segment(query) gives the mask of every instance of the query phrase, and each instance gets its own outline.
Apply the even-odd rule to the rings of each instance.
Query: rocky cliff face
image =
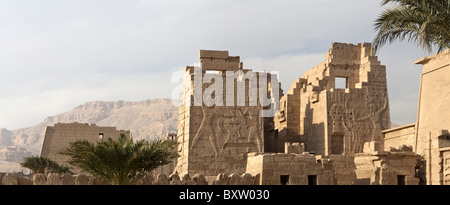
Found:
[[[136,102],[126,102],[122,101],[108,102],[99,101],[86,103],[76,107],[72,110],[55,116],[48,117],[41,123],[35,126],[21,129],[14,130],[0,129],[0,173],[3,172],[10,163],[1,163],[6,161],[11,162],[21,162],[21,158],[32,155],[39,155],[46,127],[51,126],[59,122],[64,123],[76,122],[83,123],[93,123],[99,126],[113,126],[119,129],[126,130],[130,130],[134,139],[138,140],[143,139],[151,140],[165,137],[168,132],[177,132],[178,112],[178,107],[174,106],[170,99],[153,99]]]

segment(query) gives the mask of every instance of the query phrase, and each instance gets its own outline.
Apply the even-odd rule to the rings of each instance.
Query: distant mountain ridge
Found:
[[[145,139],[150,140],[164,137],[171,132],[177,132],[178,112],[178,107],[173,105],[171,99],[151,99],[137,102],[114,101],[114,102],[95,101],[82,104],[67,112],[53,116],[48,117],[42,122],[32,127],[25,128],[14,130],[0,129],[0,171],[1,172],[8,169],[4,165],[12,163],[1,163],[2,162],[17,162],[25,156],[34,155],[38,155],[40,151],[47,126],[51,126],[57,123],[69,123],[74,122],[95,124],[99,126],[112,126],[122,130],[130,130],[134,139]]]
[[[57,123],[69,123],[74,122],[95,124],[99,126],[112,126],[122,130],[130,130],[134,139],[145,139],[150,140],[164,137],[171,132],[177,132],[178,114],[178,107],[173,105],[171,99],[153,99],[136,102],[115,101],[111,102],[98,101],[90,102],[80,105],[69,111],[53,116],[45,118],[44,121],[32,127],[13,130],[0,129],[0,172],[19,171],[22,169],[18,163],[24,157],[32,155],[39,155],[47,126],[52,126]],[[392,122],[392,127],[398,126]]]

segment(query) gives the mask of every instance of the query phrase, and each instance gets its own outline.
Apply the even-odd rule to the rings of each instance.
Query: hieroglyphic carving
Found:
[[[354,95],[357,97],[363,95],[364,97],[364,109],[359,109],[349,103],[351,98],[354,97],[347,93],[333,93],[330,97],[330,101],[334,103],[330,108],[330,114],[332,121],[331,123],[332,127],[332,133],[348,134],[346,145],[347,149],[350,153],[355,153],[362,152],[364,143],[368,141],[380,141],[381,131],[385,128],[382,121],[384,112],[388,109],[388,99],[386,94],[386,90],[376,91],[370,93],[369,89],[364,89],[364,94]]]
[[[367,118],[371,121],[373,126],[372,137],[371,141],[380,140],[379,138],[381,133],[380,132],[386,127],[382,127],[383,125],[381,121],[382,121],[382,113],[387,110],[388,106],[388,99],[385,90],[382,90],[380,95],[378,92],[375,92],[374,97],[370,98],[368,103],[367,104],[370,112],[371,113],[360,120],[365,120],[363,119]],[[381,108],[380,104],[382,104]]]
[[[253,147],[255,151],[262,152],[263,146],[263,141],[261,133],[261,124],[259,114],[260,109],[249,107],[244,107],[241,109],[232,109],[224,107],[220,108],[213,108],[201,107],[202,115],[203,117],[200,125],[194,137],[190,146],[191,149],[197,146],[198,140],[202,137],[207,136],[211,146],[213,149],[216,157],[224,152],[225,149],[230,148],[247,148],[248,152]],[[218,139],[217,131],[223,131],[227,133],[224,140]]]
[[[229,57],[227,51],[200,51],[200,67],[186,67],[185,71],[189,76],[183,80],[183,85],[193,88],[193,92],[183,91],[182,96],[183,100],[190,103],[180,110],[179,133],[178,140],[179,144],[178,151],[180,155],[176,169],[180,173],[204,173],[209,176],[221,173],[244,172],[248,152],[264,152],[264,133],[269,132],[270,128],[269,120],[274,117],[272,111],[275,112],[278,108],[278,81],[275,74],[264,72],[254,72],[249,69],[243,69],[238,57]],[[210,84],[209,78],[213,75],[224,80]],[[213,74],[205,71],[208,70],[220,71]],[[211,105],[204,101],[215,101]],[[210,87],[219,88],[220,92],[215,89],[211,90]],[[233,63],[226,63],[232,58]]]

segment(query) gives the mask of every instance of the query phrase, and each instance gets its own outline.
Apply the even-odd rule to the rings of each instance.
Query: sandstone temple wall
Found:
[[[356,175],[355,184],[360,185],[418,185],[420,180],[416,175],[416,170],[420,165],[420,156],[413,152],[412,151],[412,147],[408,146],[403,146],[398,149],[392,147],[390,151],[381,151],[381,148],[376,141],[372,142],[367,142],[364,148],[364,152],[356,154],[355,157],[356,170],[355,171]]]
[[[450,141],[447,137],[450,130],[450,123],[449,116],[447,111],[450,110],[450,91],[450,50],[448,49],[435,55],[422,58],[414,63],[423,65],[423,69],[421,77],[416,127],[415,140],[413,147],[414,151],[423,156],[426,162],[421,173],[423,174],[422,179],[428,184],[438,185],[444,183],[442,159],[442,152],[449,148]],[[445,172],[446,180],[450,179],[450,175]]]
[[[309,153],[296,154],[292,153],[250,153],[248,158],[247,171],[252,174],[261,174],[261,180],[260,184],[265,185],[278,185],[282,184],[301,185],[334,185],[334,178],[333,171],[327,160],[319,160],[313,155]]]
[[[272,117],[263,117],[262,112],[265,108],[274,106],[273,104],[268,106],[261,102],[262,97],[269,99],[273,98],[273,88],[277,89],[279,84],[276,77],[269,73],[257,72],[242,68],[243,64],[239,61],[239,57],[228,56],[228,51],[212,51],[200,50],[200,57],[201,67],[186,67],[181,97],[182,105],[180,106],[177,138],[179,143],[178,151],[180,155],[175,172],[180,173],[187,173],[192,174],[203,173],[207,176],[214,176],[220,173],[237,173],[241,174],[245,172],[247,161],[247,152],[263,152],[265,147],[265,134],[271,130],[266,128],[272,124]],[[279,101],[271,101],[276,105]],[[214,101],[213,105],[209,104]]]
[[[296,141],[305,143],[305,149],[323,155],[343,154],[349,156],[362,152],[364,143],[370,141],[377,141],[383,144],[382,130],[390,128],[390,118],[385,66],[381,65],[368,43],[356,44],[333,43],[329,51],[325,56],[325,61],[309,70],[300,78],[293,83],[289,91],[280,99],[280,110],[275,119],[275,128],[279,133],[279,138],[289,142]],[[341,88],[337,84],[338,79],[344,81]]]
[[[260,175],[261,180],[260,184],[267,185],[278,185],[282,184],[301,185],[353,185],[355,178],[355,168],[354,158],[341,155],[335,155],[327,156],[317,155],[306,152],[303,143],[293,143],[285,142],[285,153],[248,153],[247,168],[246,172],[256,175]]]
[[[389,150],[391,146],[392,147],[399,147],[403,145],[413,146],[415,142],[415,123],[411,123],[413,124],[410,124],[386,130],[383,130],[384,140],[384,150]]]
[[[435,185],[450,184],[450,157],[449,153],[450,147],[450,120],[448,120],[448,114],[446,111],[450,109],[450,102],[447,100],[450,96],[450,63],[450,50],[446,50],[432,56],[428,56],[418,60],[414,63],[423,65],[420,84],[418,108],[417,113],[417,120],[414,124],[406,125],[401,127],[383,131],[386,145],[385,146],[386,151],[391,146],[395,147],[401,144],[411,146],[413,151],[422,156],[422,166],[418,173],[422,184]]]
[[[58,123],[53,126],[49,126],[47,127],[43,144],[40,156],[47,157],[61,165],[67,163],[65,162],[69,159],[65,156],[59,154],[60,151],[68,147],[70,142],[73,142],[77,140],[86,140],[92,143],[99,141],[105,140],[109,138],[116,140],[120,137],[121,134],[125,134],[126,136],[131,137],[131,134],[129,130],[118,130],[114,127],[99,127],[94,124],[82,123],[76,123]],[[78,170],[73,170],[76,172]]]

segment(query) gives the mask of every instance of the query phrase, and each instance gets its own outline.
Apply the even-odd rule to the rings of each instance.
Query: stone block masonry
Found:
[[[447,136],[450,131],[450,123],[448,111],[450,108],[449,100],[450,96],[450,49],[448,49],[432,56],[424,57],[414,63],[423,65],[420,85],[418,109],[416,127],[413,150],[424,157],[426,164],[421,171],[422,177],[422,181],[425,181],[427,185],[444,185],[442,159],[443,154],[440,150],[444,148],[450,148]]]
[[[331,185],[335,184],[333,167],[330,159],[305,152],[302,148],[302,146],[297,143],[292,144],[286,143],[285,145],[286,149],[286,153],[249,153],[247,163],[247,172],[254,175],[261,175],[259,184],[264,185],[285,185],[289,184],[294,185]]]
[[[420,179],[416,177],[416,168],[420,163],[420,156],[411,151],[413,149],[404,146],[398,149],[391,149],[391,151],[383,151],[375,146],[370,146],[370,144],[375,144],[378,142],[367,142],[363,153],[359,153],[355,155],[356,175],[355,184],[360,185],[418,185]]]
[[[227,51],[219,51],[201,50],[199,59],[202,67],[186,67],[181,96],[182,105],[180,106],[177,138],[179,143],[178,150],[180,156],[174,172],[193,175],[199,173],[204,173],[207,177],[216,176],[220,173],[230,174],[235,173],[242,174],[246,171],[247,157],[248,152],[263,152],[267,134],[271,129],[272,117],[264,117],[264,111],[268,108],[275,112],[279,96],[279,84],[275,75],[243,69],[243,65],[237,57],[229,56]],[[264,100],[268,100],[270,104],[265,104]]]
[[[131,137],[131,134],[129,130],[118,130],[114,127],[104,127],[96,126],[95,124],[81,123],[73,122],[75,123],[58,123],[53,126],[48,126],[46,130],[45,136],[41,152],[41,157],[47,157],[61,165],[68,165],[67,163],[68,157],[63,155],[59,154],[60,151],[68,147],[70,143],[79,140],[86,140],[92,143],[99,141],[105,140],[109,138],[116,140],[123,134],[127,136],[127,137]],[[74,172],[77,173],[81,170],[75,169]]]
[[[343,43],[332,43],[324,61],[306,72],[294,82],[285,95],[274,86],[280,84],[274,80],[273,75],[263,75],[263,72],[254,72],[248,69],[244,69],[239,57],[229,56],[227,51],[200,50],[200,68],[186,66],[181,98],[184,103],[180,108],[180,113],[177,138],[179,143],[178,152],[180,156],[174,173],[203,173],[209,178],[221,173],[248,173],[261,175],[259,184],[321,184],[350,185],[355,183],[357,165],[372,158],[354,155],[370,150],[383,149],[385,141],[382,131],[390,128],[390,116],[386,72],[386,67],[382,65],[373,51],[370,43],[349,44]],[[417,163],[410,159],[402,160],[394,157],[397,153],[389,155],[389,169],[381,168],[379,183],[393,183],[392,174],[409,170],[405,180],[411,185],[415,179],[411,176]],[[261,114],[268,106],[260,103],[266,99],[272,99],[271,108],[279,108],[273,116],[268,117]],[[392,140],[388,143],[394,144],[398,141]],[[253,76],[258,80],[252,82]]]
[[[275,127],[278,132],[278,150],[279,152],[284,141],[305,143],[305,149],[323,155],[342,155],[351,156],[356,153],[362,152],[364,143],[370,141],[378,141],[383,147],[382,130],[390,128],[389,102],[385,66],[381,65],[374,53],[369,43],[356,44],[332,43],[331,47],[325,57],[325,61],[305,72],[303,76],[295,81],[288,92],[280,99],[280,110],[274,119]],[[336,84],[339,79],[344,80],[343,85]]]
[[[200,173],[192,176],[186,174],[180,177],[178,174],[172,174],[168,176],[164,174],[159,174],[155,176],[150,174],[137,181],[136,185],[259,185],[260,178],[259,175],[252,175],[248,173],[245,173],[241,175],[234,173],[227,175],[222,173],[213,178],[207,179],[204,174]],[[41,173],[36,174],[31,178],[17,175],[16,173],[8,173],[2,178],[0,174],[0,185],[110,185],[106,182],[85,174],[79,174],[75,175],[67,174],[62,175],[56,174],[51,174],[45,175]]]

